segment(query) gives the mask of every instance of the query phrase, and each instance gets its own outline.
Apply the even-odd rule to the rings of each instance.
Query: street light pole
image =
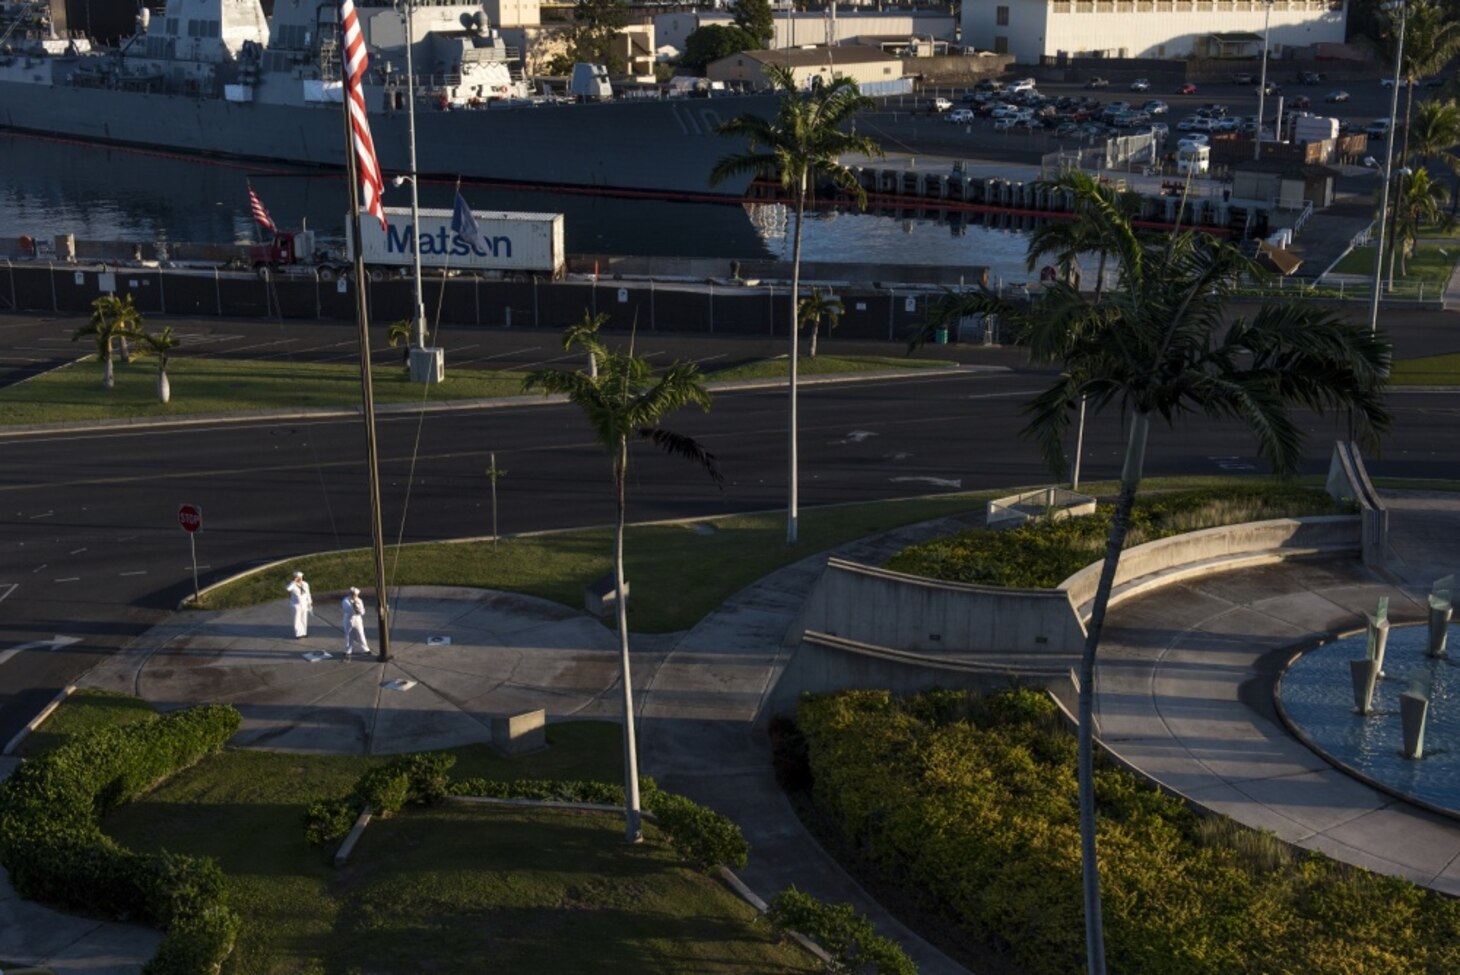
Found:
[[[1403,63],[1403,51],[1407,18],[1407,6],[1404,0],[1391,0],[1390,3],[1381,4],[1380,9],[1391,11],[1398,8],[1400,17],[1400,27],[1395,55],[1394,74],[1388,130],[1385,135],[1385,156],[1379,206],[1375,224],[1375,257],[1370,312],[1371,333],[1377,331],[1382,275],[1384,236],[1387,219],[1388,199],[1393,167],[1393,147],[1397,118],[1397,112]]]
[[[413,58],[413,18],[414,0],[397,0],[396,7],[404,16],[407,37],[405,46],[408,83],[408,114],[409,180],[411,187],[412,240],[415,306],[414,312],[417,347],[422,349],[426,348],[426,320],[423,296],[419,232],[419,209],[415,122],[415,104]]]
[[[1264,107],[1266,91],[1266,83],[1269,48],[1270,26],[1270,18],[1274,0],[1266,0],[1265,9],[1264,43],[1260,73],[1259,96],[1257,122],[1255,135],[1254,160],[1260,160],[1264,120]]]

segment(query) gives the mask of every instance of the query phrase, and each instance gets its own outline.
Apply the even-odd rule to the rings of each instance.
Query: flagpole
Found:
[[[350,208],[354,247],[354,267],[357,321],[361,362],[362,411],[365,429],[371,516],[372,550],[376,584],[378,635],[382,662],[390,659],[389,629],[378,454],[371,369],[365,270],[361,232],[358,168],[350,111],[348,87],[342,79],[344,132],[347,150],[347,180],[349,184]],[[342,76],[348,69],[344,62],[344,50],[342,47]]]

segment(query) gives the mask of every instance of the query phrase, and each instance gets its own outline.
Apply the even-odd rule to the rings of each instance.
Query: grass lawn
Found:
[[[168,363],[172,402],[163,405],[156,400],[156,360],[114,361],[115,387],[110,393],[101,387],[102,368],[93,355],[80,362],[44,374],[26,382],[0,390],[0,425],[138,417],[168,418],[188,415],[321,407],[355,407],[360,401],[358,365],[176,356]],[[403,368],[377,365],[371,375],[377,404],[451,400],[484,399],[522,394],[523,372],[451,369],[443,383],[427,387],[410,382]],[[945,361],[896,357],[821,357],[804,360],[804,374],[856,373],[874,370],[954,365]],[[709,380],[783,377],[787,373],[783,358],[748,363],[706,376]]]
[[[798,374],[802,376],[845,374],[904,369],[918,369],[957,366],[955,361],[899,356],[839,356],[822,354],[815,357],[801,356],[798,365]],[[706,375],[710,381],[785,378],[788,372],[788,356],[742,364]]]
[[[1020,489],[940,495],[914,499],[801,509],[800,542],[794,549],[785,546],[783,513],[731,516],[682,525],[630,525],[626,540],[626,574],[637,594],[629,600],[630,628],[639,633],[668,633],[688,628],[737,591],[786,564],[865,536],[939,517],[983,513],[988,500]],[[502,539],[495,554],[490,542],[430,543],[407,546],[387,553],[387,566],[395,566],[389,585],[453,585],[523,592],[571,606],[581,606],[583,587],[611,570],[611,530],[572,531]],[[360,549],[295,559],[289,564],[304,570],[318,593],[344,588],[373,572],[368,550]],[[280,598],[281,570],[274,568],[246,575],[204,595],[203,608],[214,609],[259,604]],[[1213,487],[1233,484],[1231,477],[1146,478],[1142,490]],[[1082,485],[1087,493],[1114,493],[1114,482]]]
[[[258,751],[226,751],[178,774],[144,797],[111,813],[102,824],[107,833],[133,849],[213,856],[227,874],[230,903],[245,919],[234,954],[223,968],[232,975],[280,975],[284,973],[455,972],[533,973],[546,971],[813,972],[812,958],[796,948],[778,945],[754,911],[717,882],[680,864],[651,826],[643,846],[624,845],[620,817],[601,813],[450,805],[414,810],[371,823],[347,868],[332,867],[333,847],[309,847],[301,823],[306,803],[346,792],[364,770],[387,759],[350,756],[310,756]],[[620,728],[608,722],[550,724],[548,750],[508,760],[482,745],[459,748],[455,777],[534,778],[616,780],[621,771]],[[152,717],[146,703],[116,695],[79,692],[61,706],[32,738],[32,754],[85,730]]]
[[[1425,293],[1429,294],[1432,288],[1443,288],[1460,258],[1460,243],[1449,247],[1427,246],[1418,247],[1415,252],[1407,261],[1406,273],[1401,276],[1399,263],[1395,265],[1396,290],[1401,279],[1409,283],[1423,283]],[[1333,273],[1364,275],[1372,276],[1374,261],[1373,247],[1355,248],[1333,268]],[[1386,247],[1385,272],[1387,277],[1388,260]]]
[[[163,417],[210,413],[357,405],[361,396],[357,365],[174,357],[168,368],[172,401],[168,405],[157,402],[155,387],[155,361],[115,362],[115,388],[109,392],[101,388],[101,366],[94,357],[0,391],[0,423],[24,423],[128,417]],[[419,402],[427,389],[432,400],[498,397],[521,393],[522,373],[454,370],[442,384],[429,387],[409,382],[402,367],[376,367],[371,374],[377,403]]]
[[[73,735],[102,728],[153,719],[155,713],[149,704],[138,698],[113,692],[84,689],[74,693],[61,704],[38,729],[23,739],[16,752],[22,757],[34,758],[54,748]]]
[[[1460,385],[1460,352],[1398,361],[1393,362],[1391,381],[1396,385]]]

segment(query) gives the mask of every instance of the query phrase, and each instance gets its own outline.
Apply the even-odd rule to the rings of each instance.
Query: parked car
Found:
[[[1326,95],[1324,101],[1332,103],[1341,103],[1350,101],[1350,94],[1344,90],[1333,90]]]
[[[1131,82],[1129,86],[1129,90],[1135,92],[1145,92],[1150,90],[1150,81],[1145,78],[1138,78]]]
[[[1153,135],[1160,139],[1168,138],[1170,130],[1166,123],[1154,122],[1149,127]]]
[[[1306,96],[1298,96],[1292,100],[1290,104],[1292,109],[1299,110],[1307,110],[1311,108],[1311,100]]]
[[[986,92],[997,92],[1003,89],[1003,83],[994,79],[982,79],[975,84],[976,90]]]
[[[1250,72],[1237,72],[1232,75],[1232,82],[1241,85],[1255,84],[1258,80],[1257,76]]]
[[[993,127],[994,131],[1007,131],[1013,129],[1020,117],[1013,115],[1006,115],[995,120]]]
[[[1227,116],[1229,109],[1225,104],[1217,103],[1207,103],[1198,110],[1197,114],[1207,117],[1218,118]]]
[[[1365,127],[1365,133],[1370,139],[1381,140],[1387,138],[1389,131],[1389,121],[1386,119],[1377,119]]]
[[[1008,89],[1011,93],[1032,92],[1036,90],[1037,86],[1035,80],[1031,78],[1026,78],[1015,81]]]
[[[1141,111],[1151,115],[1166,114],[1169,110],[1169,106],[1165,102],[1157,100],[1151,100],[1144,103],[1141,107]]]
[[[1428,89],[1435,89],[1444,87],[1446,83],[1446,79],[1442,77],[1432,77],[1423,82],[1424,87]]]
[[[1385,89],[1392,89],[1394,86],[1394,80],[1391,76],[1380,79],[1381,86]],[[1414,79],[1406,78],[1400,81],[1401,87],[1411,87],[1414,83]]]
[[[932,106],[933,110],[940,113],[948,111],[953,108],[953,104],[949,99],[942,97],[935,97],[932,101]]]
[[[1184,149],[1188,149],[1200,146],[1205,146],[1209,144],[1208,136],[1198,133],[1185,136],[1178,140],[1177,146],[1179,150]]]
[[[972,110],[965,108],[959,108],[948,113],[945,117],[945,121],[953,124],[968,123],[974,121],[976,117]]]
[[[1233,132],[1238,130],[1240,124],[1238,119],[1234,117],[1225,117],[1214,120],[1214,127],[1213,131],[1220,132]]]
[[[1099,76],[1094,76],[1085,83],[1085,88],[1090,89],[1096,89],[1109,88],[1109,80]]]
[[[1188,82],[1179,86],[1175,93],[1182,95],[1193,95],[1197,93],[1197,85]]]

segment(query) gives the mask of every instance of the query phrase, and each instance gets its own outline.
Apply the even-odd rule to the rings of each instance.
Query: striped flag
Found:
[[[270,233],[276,233],[276,226],[265,206],[252,188],[251,184],[247,184],[249,199],[253,220]]]
[[[340,0],[340,21],[343,43],[343,76],[357,169],[360,181],[360,206],[362,211],[376,217],[385,231],[387,225],[382,205],[383,181],[369,127],[363,89],[363,78],[368,66],[368,59],[353,0]]]

